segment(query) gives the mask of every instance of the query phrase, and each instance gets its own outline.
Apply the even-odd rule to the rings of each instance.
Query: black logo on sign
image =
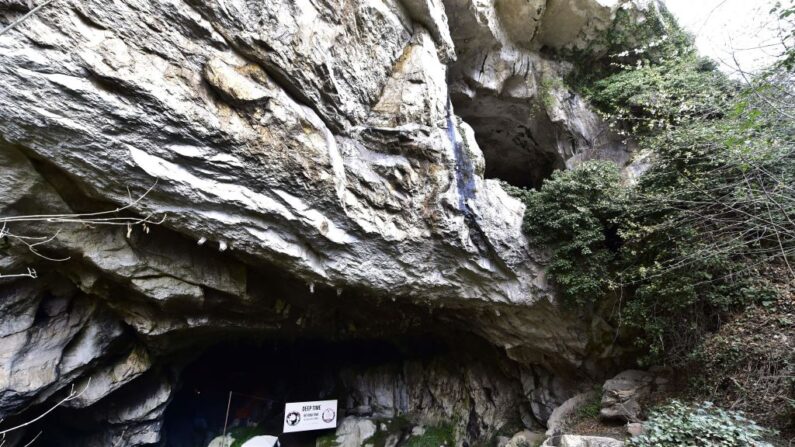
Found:
[[[325,423],[329,423],[333,421],[335,417],[335,411],[329,408],[325,410],[322,414],[322,419]]]
[[[296,425],[300,422],[301,418],[301,417],[299,413],[294,411],[289,413],[286,416],[286,421],[287,425],[291,426],[295,426]]]

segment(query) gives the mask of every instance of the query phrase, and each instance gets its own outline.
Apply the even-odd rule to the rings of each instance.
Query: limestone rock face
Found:
[[[593,158],[610,159],[622,165],[630,160],[632,148],[609,129],[578,95],[570,90],[562,79],[572,67],[568,62],[546,58],[539,50],[546,49],[556,52],[575,51],[598,54],[604,50],[598,40],[609,28],[619,8],[629,9],[640,20],[647,14],[656,14],[658,7],[656,1],[578,0],[522,1],[506,0],[487,1],[447,0],[453,38],[456,43],[457,60],[450,65],[450,94],[458,114],[474,128],[478,142],[485,155],[488,177],[497,177],[519,186],[536,186],[554,170],[571,167],[584,160]]]
[[[429,363],[408,362],[398,369],[392,367],[378,368],[363,372],[346,371],[340,376],[346,388],[351,390],[346,401],[341,404],[347,412],[382,420],[410,415],[414,416],[415,421],[429,425],[448,420],[469,420],[472,427],[468,428],[482,434],[486,438],[493,436],[509,421],[520,421],[530,427],[535,419],[522,393],[520,385],[500,367],[486,362],[470,362],[465,369],[454,363],[433,362]]]
[[[0,418],[17,416],[62,398],[72,386],[81,393],[64,408],[90,415],[102,427],[76,445],[142,445],[160,442],[162,418],[178,379],[178,367],[165,368],[173,353],[200,350],[222,335],[385,337],[424,325],[457,327],[485,340],[522,368],[520,385],[540,422],[577,390],[570,379],[596,376],[599,363],[611,361],[609,349],[593,346],[587,323],[557,306],[555,292],[544,275],[544,248],[529,246],[521,230],[524,205],[504,191],[495,177],[520,185],[537,185],[545,175],[595,156],[625,163],[630,150],[609,132],[584,101],[562,84],[567,63],[546,59],[541,48],[582,49],[608,27],[619,4],[602,0],[322,0],[224,1],[202,0],[63,0],[44,8],[0,38],[0,216],[90,214],[124,207],[115,216],[153,216],[160,225],[122,227],[46,221],[5,222],[4,231],[45,242],[32,250],[18,238],[6,238],[0,246]],[[31,7],[25,2],[0,2],[0,27],[20,18]],[[475,413],[498,420],[501,415],[485,405]],[[333,310],[350,319],[348,326],[326,316]]]

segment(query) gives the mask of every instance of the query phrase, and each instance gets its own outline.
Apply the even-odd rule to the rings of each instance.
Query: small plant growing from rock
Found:
[[[407,447],[439,447],[448,446],[452,447],[454,444],[455,438],[452,427],[448,425],[427,427],[422,434],[409,438],[404,445]]]
[[[770,446],[762,437],[772,433],[748,419],[742,413],[723,410],[706,401],[698,406],[690,406],[677,401],[672,402],[653,411],[645,427],[645,433],[629,440],[627,445],[633,447],[713,446],[737,447],[744,446]]]

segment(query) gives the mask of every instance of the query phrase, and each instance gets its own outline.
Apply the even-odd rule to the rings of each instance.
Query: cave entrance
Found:
[[[536,189],[540,188],[544,180],[550,177],[555,170],[562,170],[565,166],[556,154],[540,151],[528,144],[509,146],[494,141],[486,137],[482,137],[479,142],[482,146],[486,168],[484,174],[485,178],[499,179],[513,186],[529,189]]]
[[[483,153],[485,164],[485,177],[503,180],[510,185],[530,189],[537,189],[556,170],[565,169],[565,161],[559,151],[559,146],[562,135],[558,125],[552,122],[545,113],[539,112],[538,107],[527,101],[509,101],[504,98],[485,95],[472,97],[453,94],[452,99],[456,111],[474,130],[476,140]]]
[[[180,385],[165,413],[163,431],[166,447],[208,446],[212,440],[222,434],[228,403],[229,411],[227,432],[239,441],[257,435],[276,435],[283,447],[314,447],[319,437],[333,435],[334,429],[282,434],[284,403],[293,402],[338,399],[338,423],[347,415],[370,416],[376,415],[398,417],[400,410],[381,407],[357,390],[354,384],[363,373],[379,371],[387,378],[398,378],[404,361],[420,361],[444,354],[449,349],[441,343],[429,342],[429,337],[395,341],[363,340],[332,342],[321,340],[294,340],[221,343],[207,350],[180,373]]]

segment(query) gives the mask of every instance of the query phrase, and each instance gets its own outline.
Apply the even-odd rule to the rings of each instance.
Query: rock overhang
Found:
[[[124,336],[106,330],[108,340],[142,337],[143,346],[127,341],[110,350],[96,349],[97,361],[64,369],[30,385],[7,411],[16,412],[92,373],[134,378],[159,374],[156,365],[143,373],[140,348],[157,353],[242,326],[262,335],[285,328],[278,322],[290,303],[303,302],[296,289],[333,291],[325,299],[355,291],[358,303],[382,300],[420,307],[487,340],[516,362],[564,375],[583,367],[586,377],[600,360],[578,318],[555,306],[555,292],[544,276],[544,250],[529,245],[520,228],[525,207],[487,176],[535,187],[554,169],[562,169],[600,152],[622,161],[627,149],[603,133],[603,125],[580,98],[558,83],[566,68],[538,53],[541,45],[582,46],[615,7],[588,0],[546,2],[544,11],[507,1],[363,1],[339,10],[302,1],[259,4],[200,2],[129,2],[112,8],[96,0],[91,8],[81,2],[65,2],[64,8],[49,8],[0,39],[0,76],[7,88],[0,92],[0,157],[8,192],[0,205],[4,214],[76,209],[76,200],[94,207],[127,203],[131,191],[151,191],[134,211],[168,216],[161,229],[127,238],[124,230],[64,228],[52,242],[52,249],[72,256],[73,262],[41,265],[41,260],[14,251],[2,268],[35,264],[58,280],[41,276],[35,296],[43,296],[54,283],[66,282],[75,303],[69,314],[53,313],[35,324],[24,320],[39,303],[15,292],[20,301],[17,338],[31,337],[65,317],[71,329],[61,331],[64,345],[51,347],[52,365],[68,354],[66,346],[107,310],[124,324]],[[599,18],[570,37],[550,36],[555,8],[570,11],[576,20],[593,7]],[[287,272],[290,289],[272,289],[261,269]],[[152,414],[143,419],[157,421],[165,392],[152,386]],[[7,359],[26,359],[24,349],[7,344]],[[46,236],[59,229],[37,225],[29,230]],[[124,384],[104,387],[110,397],[124,390]],[[269,317],[256,322],[244,314],[258,311]],[[293,319],[290,331],[307,330]],[[142,424],[141,439],[153,439]],[[254,296],[270,296],[272,307]],[[538,389],[551,386],[538,378]]]

